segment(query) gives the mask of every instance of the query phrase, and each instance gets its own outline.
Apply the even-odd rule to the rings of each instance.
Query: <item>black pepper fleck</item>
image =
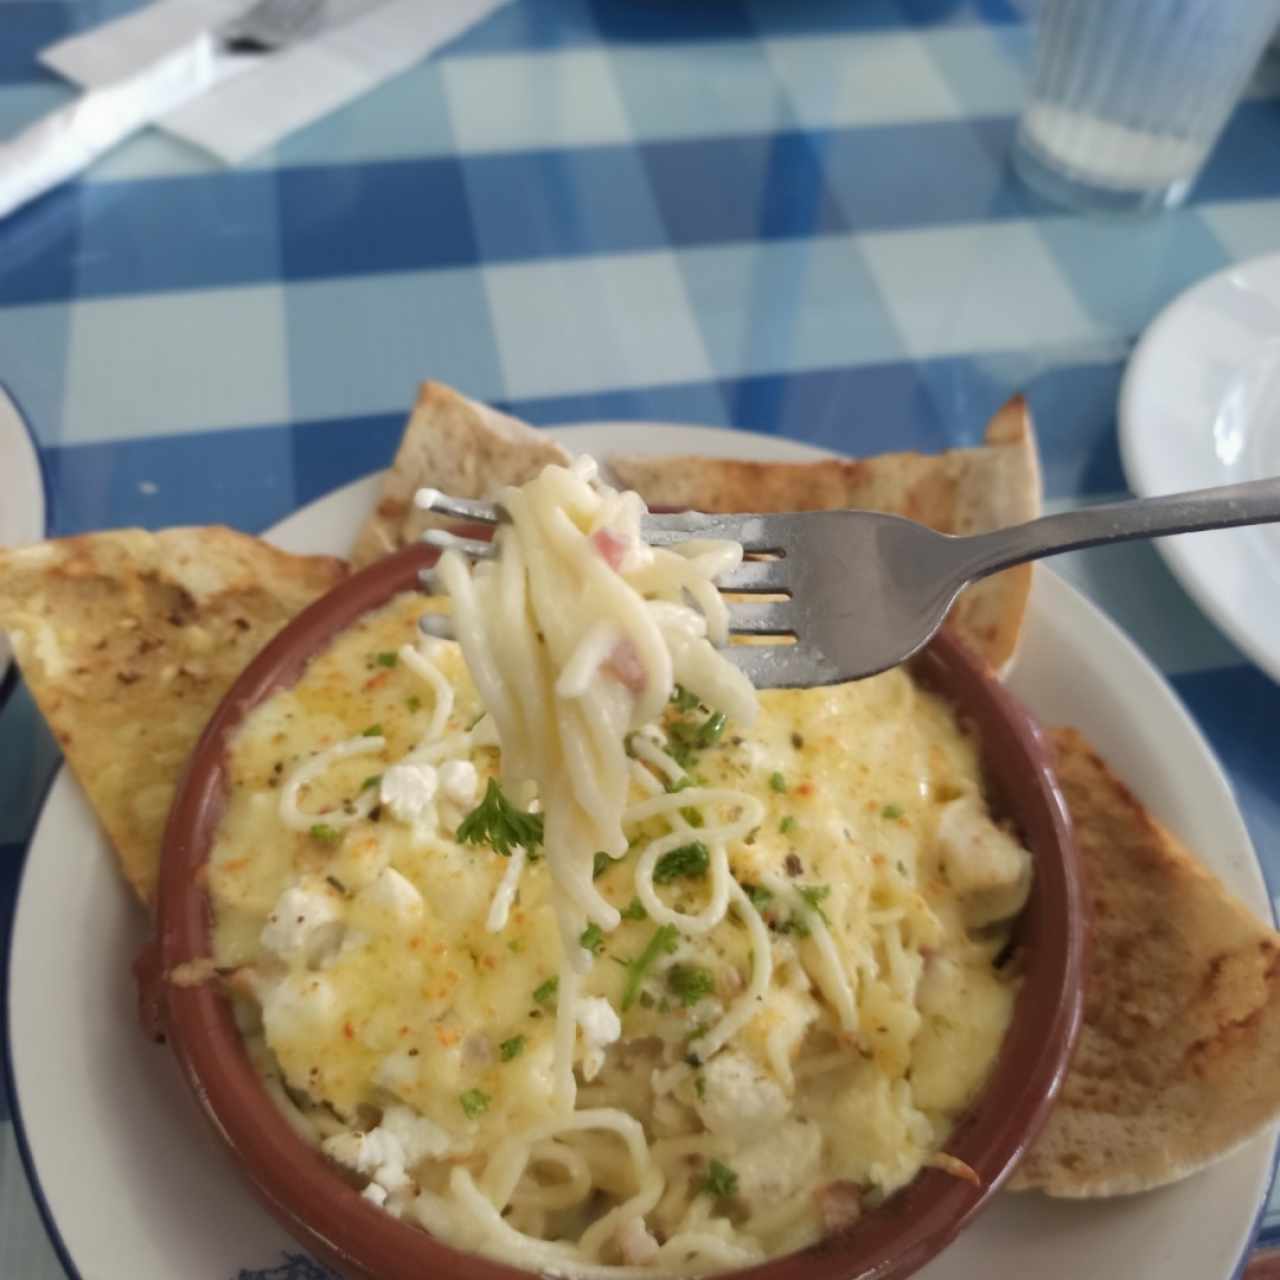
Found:
[[[792,877],[796,877],[802,874],[804,869],[800,857],[794,852],[789,852],[784,863],[785,869],[788,875]]]

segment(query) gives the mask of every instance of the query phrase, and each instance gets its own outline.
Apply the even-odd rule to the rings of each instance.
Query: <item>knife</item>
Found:
[[[326,0],[258,0],[246,12],[219,27],[205,31],[133,75],[85,93],[0,144],[0,218],[79,173],[114,146],[228,78],[259,64],[264,57],[315,32],[325,21]]]

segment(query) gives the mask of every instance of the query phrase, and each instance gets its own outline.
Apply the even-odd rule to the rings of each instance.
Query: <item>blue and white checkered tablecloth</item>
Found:
[[[1012,177],[1006,161],[1029,58],[1025,5],[1006,0],[516,0],[441,54],[240,170],[229,171],[154,132],[124,147],[79,181],[0,224],[0,372],[32,420],[50,485],[51,532],[218,521],[257,531],[349,478],[386,465],[419,379],[431,375],[537,423],[625,417],[729,424],[858,453],[971,442],[1005,396],[1026,389],[1037,417],[1051,504],[1086,503],[1125,491],[1116,445],[1115,394],[1133,340],[1160,307],[1191,282],[1235,260],[1280,248],[1280,63],[1264,64],[1185,209],[1152,221],[1090,221],[1043,206]],[[1199,615],[1148,545],[1070,557],[1064,569],[1120,622],[1172,680],[1225,763],[1274,887],[1280,884],[1280,800],[1273,769],[1280,691]],[[0,0],[0,137],[68,98],[68,89],[37,67],[35,53],[55,38],[135,7],[129,0]],[[22,854],[56,752],[20,689],[0,715],[0,936],[7,931]],[[0,1276],[36,1280],[62,1275],[36,1216],[0,1095]]]

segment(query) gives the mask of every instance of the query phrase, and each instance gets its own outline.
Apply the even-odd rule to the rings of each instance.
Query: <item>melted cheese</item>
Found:
[[[655,922],[635,917],[637,847],[666,830],[661,818],[633,825],[630,851],[604,868],[594,886],[623,915],[580,980],[575,1055],[583,1106],[619,1106],[641,1122],[667,1186],[640,1215],[669,1235],[699,1203],[680,1150],[740,1160],[744,1211],[751,1215],[798,1188],[845,1178],[887,1192],[913,1178],[984,1080],[1010,1018],[1016,986],[991,965],[1002,931],[972,932],[966,901],[948,882],[970,846],[981,855],[970,877],[989,909],[996,866],[1021,883],[999,902],[1014,911],[1025,894],[1026,855],[985,816],[976,748],[944,704],[893,672],[845,687],[761,693],[759,717],[749,731],[732,726],[692,764],[698,791],[744,792],[763,808],[760,824],[727,848],[731,875],[757,902],[770,931],[753,933],[741,890],[727,916],[701,934],[679,933],[624,1006],[632,964],[654,941]],[[370,1196],[422,1194],[417,1214],[437,1224],[447,1197],[470,1183],[508,1136],[534,1130],[554,1113],[553,1040],[560,945],[546,860],[530,860],[514,883],[509,859],[452,838],[464,806],[498,771],[497,751],[466,736],[481,709],[456,646],[435,644],[430,658],[454,694],[436,742],[464,744],[453,754],[414,764],[434,718],[436,691],[413,662],[391,662],[428,602],[408,594],[360,622],[244,722],[230,751],[232,789],[209,864],[217,965],[251,971],[269,1052],[294,1094],[339,1115],[348,1133],[369,1132],[370,1113],[423,1118],[447,1161],[426,1156]],[[317,752],[368,733],[381,748],[338,760],[299,792],[299,808],[316,818],[312,830],[292,830],[280,819],[279,790]],[[819,1233],[810,1197],[800,1197],[795,1220],[742,1233],[757,1257]],[[698,1042],[763,972],[765,986],[726,1045],[700,1070]],[[712,882],[708,876],[659,878],[654,889],[664,906],[692,917],[705,906]],[[331,1139],[332,1153],[355,1169],[398,1168],[395,1143]],[[661,732],[649,731],[635,767],[651,779],[633,797],[662,791]],[[628,1175],[595,1161],[592,1176],[614,1200],[634,1192]],[[964,840],[939,838],[939,818],[957,801],[965,802]],[[512,1219],[553,1230],[547,1211],[520,1207],[518,1170]],[[764,1131],[775,1131],[790,1163],[772,1170]],[[617,1241],[643,1242],[635,1213],[618,1220]],[[557,1140],[546,1159],[571,1164],[575,1145]],[[397,770],[431,768],[431,787],[408,782]],[[705,988],[680,984],[692,968],[711,975]],[[757,938],[769,938],[769,968],[758,971]],[[374,788],[382,802],[361,819],[358,804]],[[490,917],[504,880],[508,911]],[[474,1241],[476,1228],[459,1225],[453,1238]],[[357,814],[344,830],[325,818]],[[696,823],[678,839],[697,841]]]

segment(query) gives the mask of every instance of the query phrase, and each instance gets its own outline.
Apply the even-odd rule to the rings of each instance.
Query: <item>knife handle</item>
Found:
[[[206,32],[131,76],[85,93],[41,118],[11,138],[0,141],[0,218],[77,174],[114,146],[210,88],[217,78],[215,37]]]

